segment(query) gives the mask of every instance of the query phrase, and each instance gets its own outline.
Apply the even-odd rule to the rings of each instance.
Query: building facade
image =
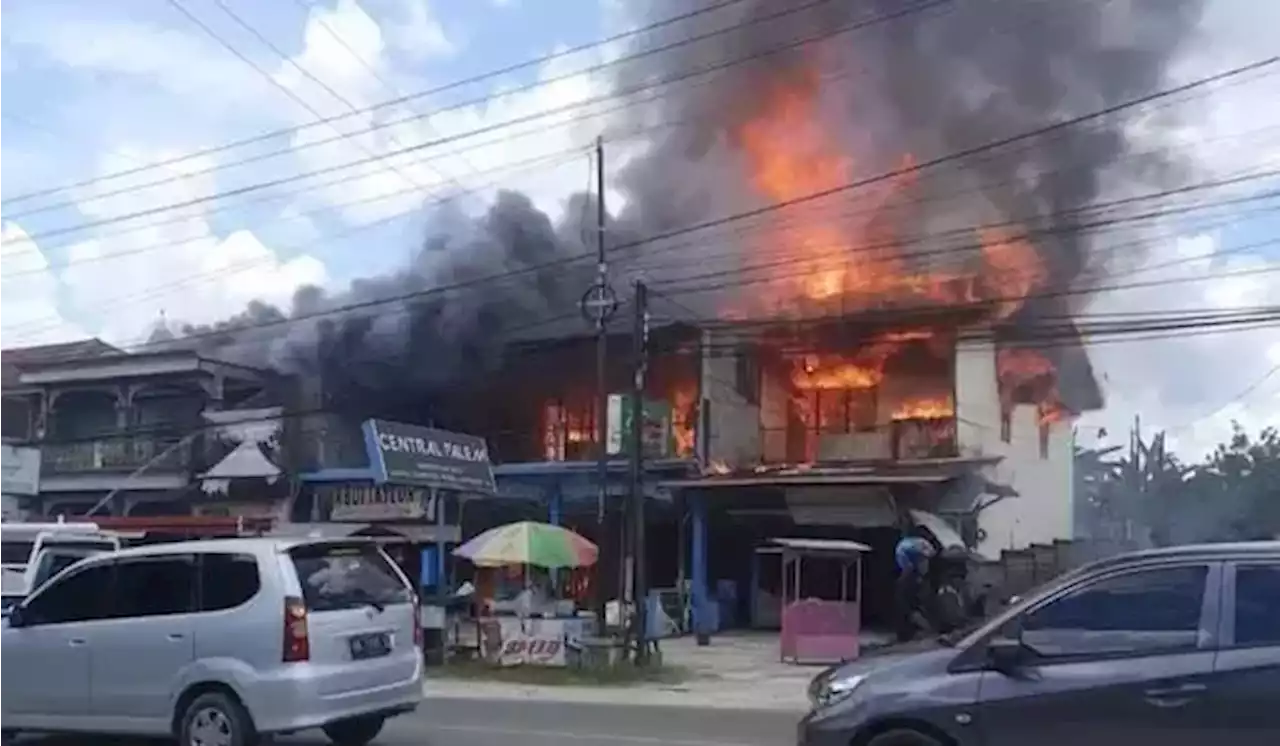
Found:
[[[95,514],[121,516],[192,515],[205,498],[200,477],[237,447],[207,414],[242,409],[259,412],[279,398],[279,378],[272,373],[205,358],[189,351],[126,354],[95,340],[68,345],[5,351],[3,403],[5,438],[40,450],[39,494],[25,499],[29,514],[45,516]]]

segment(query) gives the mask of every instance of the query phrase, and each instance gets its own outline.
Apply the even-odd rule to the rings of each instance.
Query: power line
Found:
[[[241,52],[192,12],[178,0],[166,0],[170,5],[236,57],[250,67],[275,88],[318,119],[324,119],[323,115],[303,98],[277,80],[268,71]],[[233,21],[306,77],[314,81],[337,98],[344,101],[339,94],[295,62],[255,28],[246,22],[221,0],[213,0]],[[373,152],[358,141],[341,132],[335,125],[329,128],[341,139],[354,145],[368,156],[373,156]],[[384,168],[409,182],[418,186],[415,181],[391,164],[384,164]],[[18,213],[14,218],[55,209],[68,203]],[[113,195],[109,193],[88,198],[84,201],[97,201]]]
[[[985,144],[964,149],[950,154],[797,198],[699,223],[612,247],[613,252],[625,251],[639,246],[728,224],[865,186],[932,169],[944,164],[962,160],[976,155],[1101,118],[1123,110],[1199,88],[1280,62],[1280,57],[1272,57],[1109,107]],[[273,321],[250,327],[240,327],[240,331],[279,325],[366,309],[423,297],[430,294],[478,286],[486,283],[567,265],[592,256],[589,252],[519,269],[397,296]]]
[[[315,8],[304,0],[292,0],[307,16],[308,20],[313,21],[337,43],[375,80],[387,91],[391,93],[393,98],[405,98],[405,93],[388,80],[329,23],[321,15],[312,15]],[[424,116],[423,127],[433,136],[439,136]],[[464,156],[459,157],[472,173],[478,169]],[[437,172],[456,184],[456,179],[441,170]],[[353,114],[359,114],[357,108],[348,102],[349,107]],[[402,144],[392,138],[393,143]]]
[[[411,94],[405,97],[388,100],[360,110],[358,114],[367,114],[511,73],[598,48],[738,4],[744,0],[726,0],[710,6],[678,15],[597,41],[562,50],[530,60]],[[757,20],[687,39],[624,56],[568,74],[502,91],[496,94],[463,104],[440,109],[436,113],[474,105],[598,71],[718,36],[754,24]],[[355,116],[349,113],[322,119],[312,123],[280,129],[194,152],[187,155],[153,164],[150,169],[290,135]],[[69,185],[20,195],[5,202],[10,204],[135,174],[148,169],[138,168],[83,180]],[[832,0],[819,0],[796,8],[791,12],[799,12]],[[403,122],[398,121],[380,124],[385,127]],[[311,145],[325,144],[323,140]]]
[[[185,286],[193,281],[215,279],[239,273],[273,260],[274,258],[257,259],[244,262],[210,273],[199,273],[151,288],[143,293],[113,299],[108,303],[131,302],[157,297],[177,287]],[[413,210],[358,224],[321,237],[320,242],[335,240],[368,230],[385,226],[414,215],[421,208],[450,201],[453,195],[416,206]],[[286,246],[284,250],[307,250],[315,247],[318,241],[313,239]],[[55,317],[46,317],[44,328],[24,332],[29,335],[39,334],[61,322]],[[567,163],[566,155],[579,156],[582,149],[574,149],[565,153],[555,155],[557,160]],[[45,270],[24,270],[5,274],[6,278]],[[473,190],[477,191],[493,187],[500,182],[492,181]],[[107,259],[118,257],[120,253],[96,258]],[[76,267],[89,263],[88,259],[75,263]],[[549,160],[544,157],[536,160],[542,161]],[[307,217],[306,212],[298,217]],[[156,247],[143,247],[151,250]]]
[[[953,2],[953,0],[929,0],[910,9],[882,15],[730,61],[687,72],[658,81],[641,84],[627,91],[594,97],[578,103],[559,107],[404,148],[392,150],[380,155],[248,185],[201,197],[54,229],[32,236],[36,240],[78,232],[104,225],[131,220],[295,182],[308,178],[366,165],[373,161],[402,155],[517,124],[540,119],[577,108],[641,92],[726,69],[839,35],[918,13],[927,8]],[[101,194],[99,198],[164,184],[173,179],[164,179]],[[341,138],[315,140],[293,150],[315,147]],[[767,15],[742,25],[749,25],[773,18]],[[396,123],[382,123],[371,129],[377,129]],[[196,175],[219,167],[191,173]],[[460,108],[473,104],[469,103],[450,108]],[[244,163],[257,159],[250,158],[239,162]],[[583,73],[574,73],[571,77],[577,77]],[[509,95],[512,91],[504,91],[502,95]],[[264,157],[275,157],[276,152]],[[794,8],[787,13],[798,12]]]

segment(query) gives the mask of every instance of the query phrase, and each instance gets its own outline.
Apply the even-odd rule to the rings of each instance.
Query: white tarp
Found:
[[[215,426],[219,437],[237,444],[232,452],[202,475],[202,490],[208,494],[227,494],[231,480],[241,478],[258,478],[273,482],[282,475],[282,470],[268,459],[260,447],[278,437],[281,424],[281,407],[244,410],[204,411],[203,417]]]
[[[946,520],[934,513],[914,509],[909,511],[912,519],[915,523],[931,532],[944,550],[955,549],[966,549],[965,543],[960,535]]]

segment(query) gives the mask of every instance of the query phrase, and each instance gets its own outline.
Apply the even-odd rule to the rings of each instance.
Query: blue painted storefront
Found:
[[[498,498],[530,499],[546,505],[546,521],[559,526],[568,515],[595,514],[598,497],[598,464],[594,461],[530,462],[502,464],[493,466]],[[717,626],[715,611],[708,606],[707,575],[707,513],[705,500],[698,490],[687,490],[683,501],[688,512],[690,529],[687,577],[690,581],[692,626],[695,633],[708,634]],[[659,481],[692,477],[699,472],[696,461],[671,459],[647,461],[644,481],[647,486],[647,498],[654,507],[673,508],[673,495],[668,491],[654,487]],[[298,475],[301,481],[311,483],[354,482],[376,482],[379,476],[376,470],[366,467],[322,469]],[[624,460],[614,460],[608,464],[608,500],[622,500],[629,492],[630,463]],[[443,565],[443,553],[434,558]],[[657,604],[654,596],[649,604]]]

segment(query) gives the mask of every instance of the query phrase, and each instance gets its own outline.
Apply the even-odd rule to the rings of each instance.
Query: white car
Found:
[[[181,746],[252,746],[260,736],[320,728],[339,746],[363,746],[375,737],[388,717],[414,710],[422,699],[423,656],[416,598],[407,579],[375,543],[358,540],[327,541],[254,538],[160,544],[93,556],[70,566],[14,607],[2,633],[5,668],[25,674],[2,678],[3,734],[9,738],[19,731],[178,737]]]

